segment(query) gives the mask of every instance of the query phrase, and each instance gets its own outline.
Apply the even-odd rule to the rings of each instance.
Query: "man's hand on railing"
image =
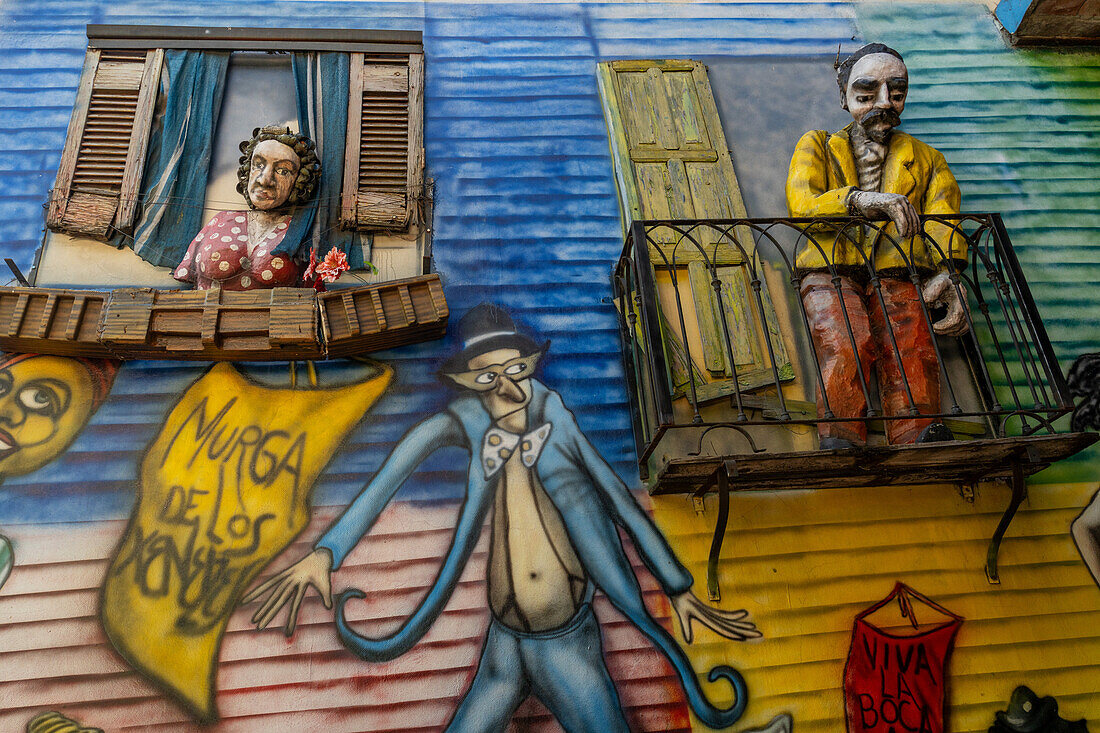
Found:
[[[902,239],[907,239],[917,234],[920,230],[919,214],[905,195],[857,190],[853,190],[847,201],[850,213],[870,219],[889,219],[895,224]]]
[[[955,337],[964,335],[969,329],[966,313],[966,289],[960,282],[957,288],[950,278],[951,273],[946,268],[939,271],[924,284],[922,296],[928,305],[938,304],[947,308],[947,314],[931,326],[936,334]]]

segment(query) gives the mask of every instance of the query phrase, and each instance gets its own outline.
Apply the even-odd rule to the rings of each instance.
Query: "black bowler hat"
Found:
[[[509,348],[518,350],[523,357],[539,352],[544,352],[549,346],[549,341],[544,342],[541,346],[528,336],[518,332],[511,316],[502,307],[488,303],[483,303],[474,307],[463,316],[458,325],[459,337],[461,344],[460,350],[447,359],[440,368],[441,373],[452,374],[468,371],[468,361],[476,357],[497,349]]]

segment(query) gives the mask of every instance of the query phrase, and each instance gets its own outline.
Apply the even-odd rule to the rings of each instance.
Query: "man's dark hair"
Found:
[[[843,103],[852,68],[859,59],[872,54],[884,53],[895,57],[904,62],[903,58],[899,52],[881,43],[871,43],[865,45],[854,52],[836,67],[837,71],[837,81]]]

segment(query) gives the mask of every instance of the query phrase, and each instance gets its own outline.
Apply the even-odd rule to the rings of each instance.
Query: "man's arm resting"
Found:
[[[791,161],[786,186],[786,194],[789,216],[794,217],[812,217],[845,216],[849,214],[848,199],[854,187],[850,186],[828,189],[828,170],[830,164],[825,131],[816,130],[807,133],[799,140]]]
[[[933,149],[931,153],[932,171],[922,204],[922,213],[926,215],[957,215],[961,209],[961,194],[957,182],[944,157],[940,152]],[[957,222],[949,224],[937,222],[927,222],[925,228],[926,246],[929,250],[933,260],[943,261],[943,269],[965,269],[968,257],[968,247],[966,238],[956,230]]]

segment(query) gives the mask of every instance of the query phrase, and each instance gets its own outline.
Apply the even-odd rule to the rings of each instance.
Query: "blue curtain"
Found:
[[[229,59],[229,52],[183,50],[168,50],[164,53],[167,76],[166,104],[160,126],[153,129],[141,193],[144,206],[130,245],[139,256],[157,266],[175,267],[183,257],[192,239],[203,225],[203,208],[215,131],[221,108]]]
[[[289,255],[303,261],[308,260],[309,249],[314,246],[320,259],[334,246],[345,252],[353,269],[363,268],[369,256],[371,235],[341,229],[339,225],[349,90],[349,54],[334,53],[294,53],[292,59],[295,81],[300,131],[315,141],[322,168],[318,189],[309,208],[294,217],[282,244],[275,251],[284,251]],[[296,254],[297,243],[302,243]]]

